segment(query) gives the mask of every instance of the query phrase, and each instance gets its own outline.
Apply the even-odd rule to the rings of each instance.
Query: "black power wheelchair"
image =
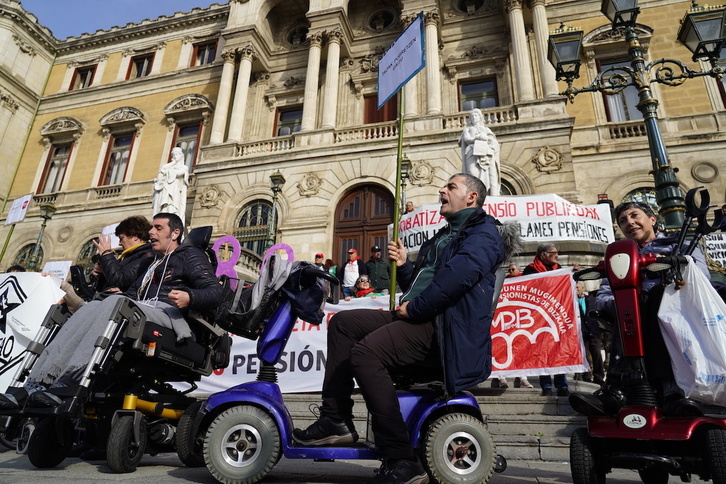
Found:
[[[154,454],[176,450],[184,464],[191,467],[204,466],[203,456],[195,452],[195,443],[189,427],[202,403],[192,396],[200,378],[228,365],[231,343],[230,335],[215,322],[214,314],[190,314],[187,320],[195,336],[178,344],[174,332],[147,320],[135,302],[126,298],[119,298],[103,334],[96,342],[94,350],[76,391],[65,397],[60,405],[50,408],[31,407],[27,404],[20,408],[0,411],[0,430],[7,440],[16,439],[18,452],[27,454],[31,463],[38,468],[57,467],[75,448],[84,447],[105,455],[109,466],[116,473],[133,473],[145,453]],[[35,339],[28,348],[9,388],[21,387],[30,375],[39,356],[69,317],[60,304],[50,308]],[[191,230],[183,244],[193,244],[206,252],[216,270],[216,256],[209,247],[212,227],[202,227]]]

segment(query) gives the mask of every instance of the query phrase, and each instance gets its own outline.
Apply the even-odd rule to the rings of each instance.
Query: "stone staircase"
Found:
[[[491,389],[488,381],[479,386],[469,390],[476,396],[488,427],[497,446],[497,452],[509,460],[569,461],[569,440],[571,434],[576,428],[586,426],[586,419],[572,411],[566,397],[541,397],[539,388],[529,389],[512,388],[504,389]],[[305,428],[316,419],[310,410],[310,406],[320,404],[320,393],[286,394],[284,398],[296,427]],[[357,430],[362,437],[367,426],[367,412],[361,395],[357,394],[353,397],[355,402],[354,419]],[[579,381],[569,381],[570,390],[590,393],[598,389],[596,385]],[[530,378],[535,384],[536,378]]]

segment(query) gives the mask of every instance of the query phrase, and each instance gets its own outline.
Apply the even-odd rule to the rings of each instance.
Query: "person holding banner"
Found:
[[[480,179],[486,187],[489,195],[500,196],[500,146],[494,134],[484,123],[484,119],[480,109],[476,108],[470,112],[467,124],[459,140],[463,165],[463,171]]]
[[[327,346],[328,355],[323,385],[320,418],[305,430],[294,429],[294,441],[304,445],[323,445],[355,442],[359,439],[352,420],[354,379],[358,382],[372,418],[372,428],[384,459],[380,472],[370,483],[383,484],[428,483],[428,475],[414,453],[389,370],[428,364],[442,370],[446,391],[451,395],[486,380],[491,372],[492,361],[490,333],[495,274],[505,258],[505,247],[497,228],[497,221],[481,209],[486,195],[486,186],[474,176],[459,173],[452,176],[439,192],[441,204],[440,213],[449,223],[420,248],[415,266],[407,260],[405,247],[400,240],[388,244],[389,258],[397,264],[400,285],[404,291],[399,309],[392,311],[362,309],[339,312],[330,321]]]
[[[559,254],[557,247],[553,244],[549,243],[545,243],[538,246],[533,262],[526,267],[521,275],[526,275],[556,270],[562,268],[557,262]],[[566,374],[556,374],[554,377],[554,385],[557,390],[557,396],[566,396],[570,395]],[[542,396],[551,396],[553,392],[553,380],[551,375],[541,375],[539,378]]]
[[[657,314],[665,287],[658,274],[649,279],[647,275],[643,280],[641,291],[644,301],[641,309],[643,337],[645,345],[645,368],[649,382],[661,399],[664,413],[669,416],[696,416],[703,415],[703,410],[696,401],[686,398],[675,382],[670,359],[657,319]],[[585,415],[596,415],[615,414],[626,404],[627,398],[623,390],[622,376],[629,368],[624,360],[619,324],[615,323],[612,337],[610,365],[607,372],[605,386],[593,394],[574,393],[570,398],[570,405],[578,412]],[[657,217],[650,206],[641,202],[628,202],[618,205],[614,210],[615,220],[625,237],[638,243],[640,253],[670,256],[676,245],[680,233],[675,233],[665,237],[657,237]],[[610,316],[612,320],[617,321],[614,298],[608,279],[604,278],[596,296],[595,305],[597,310]],[[704,256],[699,247],[692,254],[695,265],[711,280]]]

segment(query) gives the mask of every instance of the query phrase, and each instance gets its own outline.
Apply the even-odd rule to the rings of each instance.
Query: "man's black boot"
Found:
[[[429,481],[429,477],[420,461],[415,457],[411,459],[389,460],[385,460],[378,471],[376,477],[368,481],[367,484],[427,484]]]
[[[305,430],[297,429],[293,429],[293,440],[298,444],[315,446],[324,445],[334,445],[348,443],[355,443],[359,438],[352,421],[338,421],[322,415],[317,421],[312,424]]]

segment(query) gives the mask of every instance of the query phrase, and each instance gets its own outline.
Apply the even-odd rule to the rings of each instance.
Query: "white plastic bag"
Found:
[[[726,406],[726,305],[690,256],[689,263],[682,272],[686,285],[679,290],[675,290],[673,283],[666,288],[658,313],[658,317],[663,335],[672,363],[672,368],[677,384],[688,397],[702,402]]]

